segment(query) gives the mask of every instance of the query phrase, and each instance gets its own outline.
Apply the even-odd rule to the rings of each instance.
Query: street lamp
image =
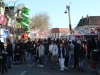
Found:
[[[70,34],[72,34],[72,30],[71,23],[70,12],[70,5],[72,3],[69,3],[69,5],[66,6],[66,11],[63,13],[68,13],[69,24]]]

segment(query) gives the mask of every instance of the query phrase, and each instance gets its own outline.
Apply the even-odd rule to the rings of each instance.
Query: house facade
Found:
[[[98,28],[98,23],[100,20],[100,16],[90,16],[86,15],[88,16],[84,18],[83,17],[81,18],[78,24],[75,28],[75,32],[76,31],[80,33],[85,34],[90,33],[97,34],[97,32],[98,31],[94,30]]]
[[[69,28],[52,28],[51,31],[50,36],[52,39],[57,38],[66,38],[66,35],[70,33]]]

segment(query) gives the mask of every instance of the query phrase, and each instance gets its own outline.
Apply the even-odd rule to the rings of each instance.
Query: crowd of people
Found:
[[[59,39],[41,39],[32,41],[32,40],[28,38],[27,40],[21,40],[15,41],[12,43],[8,38],[7,40],[7,44],[6,48],[5,48],[3,43],[1,41],[0,44],[0,65],[1,69],[0,70],[3,75],[4,73],[4,72],[8,73],[8,69],[11,69],[13,64],[19,64],[27,62],[27,66],[29,67],[30,66],[35,66],[38,60],[38,65],[36,66],[40,67],[44,67],[44,64],[48,64],[49,61],[51,63],[51,67],[52,69],[56,69],[56,63],[59,63],[60,67],[60,71],[64,71],[66,69],[67,71],[69,67],[73,67],[75,70],[76,68],[80,71],[84,71],[84,67],[83,69],[84,63],[84,59],[86,55],[89,60],[91,59],[93,60],[93,64],[91,64],[91,68],[92,66],[95,70],[96,69],[96,65],[98,60],[99,60],[100,49],[100,45],[99,40],[98,40],[94,38],[87,40],[81,40],[79,39],[75,40]]]

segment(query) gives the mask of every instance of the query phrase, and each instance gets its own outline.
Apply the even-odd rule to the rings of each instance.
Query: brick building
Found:
[[[51,31],[50,37],[54,39],[55,38],[65,38],[67,34],[69,34],[70,33],[69,28],[52,28]]]

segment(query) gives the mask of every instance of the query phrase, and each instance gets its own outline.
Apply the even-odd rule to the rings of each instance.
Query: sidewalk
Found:
[[[100,59],[97,64],[97,68],[95,70],[91,67],[92,61],[93,60],[87,60],[89,59],[85,58],[85,63],[89,64],[88,65],[87,68],[90,72],[94,72],[98,75],[100,75]],[[85,66],[86,66],[86,65],[85,64]]]

